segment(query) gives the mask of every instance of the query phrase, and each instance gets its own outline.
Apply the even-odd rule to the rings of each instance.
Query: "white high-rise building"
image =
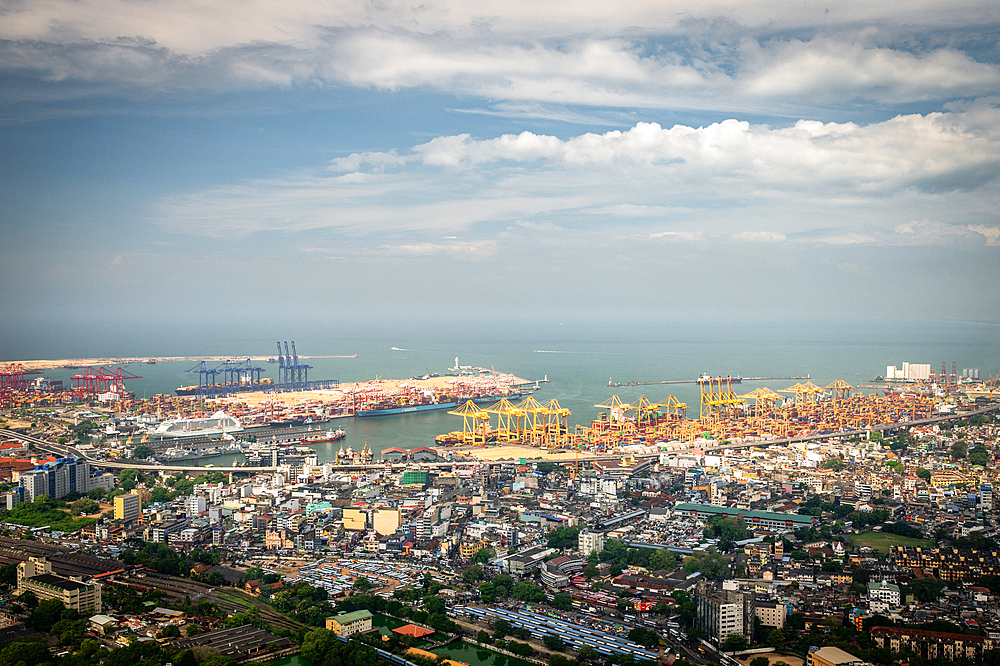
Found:
[[[585,529],[578,534],[578,549],[582,555],[586,557],[592,552],[599,552],[604,549],[605,541],[604,533]]]
[[[207,511],[207,501],[205,497],[197,496],[191,496],[187,502],[187,512],[189,516],[196,516]]]

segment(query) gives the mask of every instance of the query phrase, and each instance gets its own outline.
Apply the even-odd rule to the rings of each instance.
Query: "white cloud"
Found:
[[[987,227],[984,225],[968,225],[967,228],[972,231],[985,237],[986,241],[986,246],[1000,246],[1000,227]]]
[[[856,96],[899,102],[955,96],[987,94],[1000,86],[1000,67],[973,60],[968,54],[948,48],[918,54],[886,47],[867,47],[858,41],[853,43],[827,38],[817,38],[808,42],[796,40],[759,45],[751,40],[745,42],[743,50],[747,72],[740,80],[740,86],[749,94],[755,96],[808,96],[821,101],[850,99]]]
[[[812,241],[817,243],[836,246],[859,245],[865,245],[877,243],[878,239],[874,235],[860,233],[846,233],[842,234],[835,234],[817,237]]]
[[[390,245],[384,245],[380,248],[387,254],[394,255],[425,256],[448,255],[454,258],[466,258],[480,260],[493,257],[497,252],[498,244],[495,240],[484,241],[441,243],[425,243]]]
[[[1000,120],[1000,111],[994,106],[969,113],[946,113],[899,116],[888,121],[865,126],[800,120],[789,128],[775,129],[732,119],[697,128],[679,125],[666,129],[655,123],[637,123],[631,130],[594,134],[588,133],[565,140],[529,132],[476,141],[468,134],[439,137],[413,148],[411,157],[426,165],[466,169],[494,163],[543,164],[568,168],[651,167],[652,172],[682,178],[711,176],[716,184],[726,188],[732,180],[780,190],[814,189],[820,184],[861,195],[910,187],[940,191],[977,188],[1000,174],[1000,130],[988,123]],[[337,161],[337,165],[398,164],[402,158],[394,153],[361,153]]]
[[[701,240],[705,235],[699,231],[667,231],[649,234],[650,239],[678,240],[689,241],[696,241]]]
[[[966,226],[933,220],[922,219],[912,221],[898,225],[893,229],[901,243],[919,245],[936,245],[953,244],[957,242],[966,242],[980,239],[979,234],[987,235],[972,228],[973,225]]]
[[[358,153],[334,160],[328,168],[169,197],[162,202],[154,217],[161,226],[182,233],[227,237],[275,230],[294,233],[312,229],[333,229],[353,237],[378,237],[386,251],[414,254],[446,252],[452,245],[439,243],[442,235],[460,235],[468,242],[518,238],[525,231],[545,239],[586,232],[611,231],[621,238],[697,242],[733,241],[825,246],[946,244],[974,239],[996,245],[996,237],[967,225],[993,206],[995,176],[1000,172],[1000,109],[979,103],[960,111],[904,116],[868,125],[803,121],[777,129],[733,119],[700,128],[639,123],[631,129],[563,138],[529,132],[478,140],[466,134],[437,137],[409,149]],[[936,216],[938,222],[919,221],[918,215]]]
[[[743,231],[731,235],[730,239],[735,241],[748,242],[766,242],[770,243],[777,242],[781,242],[787,240],[785,234],[767,231]]]
[[[391,90],[427,87],[491,102],[491,109],[471,102],[472,112],[556,119],[565,122],[591,122],[592,114],[566,110],[565,105],[629,108],[760,110],[784,114],[790,104],[806,107],[861,98],[887,103],[993,94],[1000,92],[1000,67],[974,60],[958,40],[944,48],[914,49],[914,31],[976,28],[1000,16],[995,3],[976,0],[942,14],[925,1],[880,8],[853,2],[825,15],[796,3],[711,2],[668,8],[653,0],[610,5],[593,2],[446,2],[430,4],[301,1],[291,5],[252,0],[244,3],[189,0],[137,3],[120,0],[12,0],[0,14],[0,69],[35,72],[47,80],[131,85],[144,97],[150,91],[229,90],[250,87],[289,87],[334,84]],[[766,37],[784,28],[810,38],[778,40]]]
[[[867,271],[864,267],[854,262],[838,262],[836,265],[837,270],[848,275],[860,275],[866,273]]]

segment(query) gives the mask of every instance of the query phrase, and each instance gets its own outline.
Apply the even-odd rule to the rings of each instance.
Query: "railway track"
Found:
[[[154,588],[162,592],[171,601],[178,601],[187,596],[192,602],[207,601],[217,604],[219,608],[228,612],[242,612],[251,606],[256,606],[260,612],[260,617],[270,624],[273,629],[286,629],[294,631],[305,625],[282,615],[260,600],[236,588],[220,587],[216,588],[206,584],[173,576],[151,572],[142,578],[133,576],[123,578],[122,582],[135,585]]]

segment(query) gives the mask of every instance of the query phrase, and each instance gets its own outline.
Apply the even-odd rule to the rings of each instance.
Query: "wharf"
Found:
[[[608,387],[614,387],[633,386],[656,385],[687,384],[697,384],[705,382],[707,380],[699,379],[671,380],[655,381],[614,382],[609,378]],[[779,380],[795,380],[810,379],[810,375],[804,376],[766,377],[743,377],[739,376],[731,377],[725,377],[722,379],[730,379],[732,383],[736,383]]]
[[[283,442],[309,436],[323,430],[314,426],[303,426],[301,427],[272,427],[245,429],[233,435],[239,439],[248,435],[253,435],[260,444]],[[155,453],[163,453],[166,449],[175,447],[190,450],[218,447],[228,441],[220,436],[211,437],[204,436],[151,439],[144,443]]]

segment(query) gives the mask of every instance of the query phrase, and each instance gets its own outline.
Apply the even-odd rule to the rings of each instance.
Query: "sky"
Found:
[[[950,319],[1000,323],[1000,5],[993,0],[805,3],[769,0],[678,2],[397,1],[0,0],[0,267],[1,357],[17,358],[45,329],[122,340],[206,325],[261,331],[364,321],[519,321],[533,318],[626,321],[633,317],[771,319],[841,317]]]

